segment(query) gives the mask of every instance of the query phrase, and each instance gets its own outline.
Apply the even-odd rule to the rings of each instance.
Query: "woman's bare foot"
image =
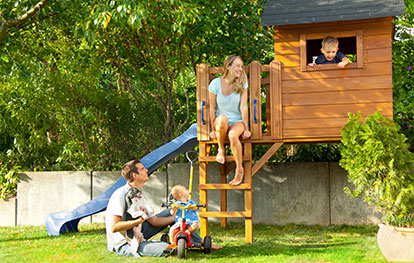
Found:
[[[244,168],[242,167],[238,168],[236,168],[236,172],[235,172],[236,174],[233,180],[229,182],[229,184],[235,186],[240,185],[243,181],[244,172]]]
[[[216,157],[216,161],[221,164],[224,164],[225,162],[225,158],[224,151],[222,150],[218,150],[217,156]]]

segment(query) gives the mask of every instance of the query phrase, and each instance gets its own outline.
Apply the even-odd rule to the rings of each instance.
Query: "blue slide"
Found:
[[[67,231],[76,232],[78,231],[78,224],[81,219],[85,217],[90,216],[99,212],[106,210],[109,199],[114,191],[125,184],[126,180],[121,176],[111,187],[102,194],[90,201],[73,209],[50,214],[45,218],[45,223],[47,231],[50,236],[57,236]],[[191,149],[198,144],[197,137],[197,124],[194,124],[181,135],[172,141],[156,149],[141,159],[141,161],[145,168],[149,170],[149,175],[172,158]]]

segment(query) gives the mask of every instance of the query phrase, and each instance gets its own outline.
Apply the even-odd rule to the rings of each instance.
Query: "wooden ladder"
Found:
[[[226,175],[233,169],[235,165],[233,156],[225,156],[226,165],[219,165],[220,171],[220,184],[208,184],[207,180],[208,162],[216,162],[216,157],[210,155],[212,145],[218,142],[210,139],[210,122],[209,118],[210,108],[208,87],[210,80],[214,78],[213,74],[223,74],[223,68],[219,67],[210,67],[205,63],[197,65],[197,138],[199,142],[199,160],[200,166],[199,175],[200,204],[207,204],[207,190],[220,190],[221,194],[220,203],[221,211],[208,211],[208,207],[200,209],[200,233],[202,237],[208,234],[208,217],[220,217],[221,226],[226,228],[227,222],[227,218],[232,217],[245,218],[246,242],[251,244],[253,240],[252,201],[252,178],[278,149],[283,145],[282,130],[283,121],[282,118],[282,89],[281,85],[282,77],[282,64],[278,61],[274,61],[267,65],[261,65],[255,61],[244,67],[249,74],[250,127],[252,134],[250,139],[241,141],[243,148],[244,176],[244,182],[238,186],[232,186],[226,183]],[[237,211],[233,212],[227,211],[227,190],[232,190],[239,189],[244,190],[245,206],[244,211]],[[271,148],[252,166],[252,144],[272,144]],[[263,135],[262,126],[262,93],[261,86],[266,84],[266,111],[267,133]],[[262,79],[261,73],[269,72],[268,76]]]
[[[237,186],[229,185],[226,181],[226,175],[235,167],[234,156],[225,156],[226,164],[219,164],[220,174],[220,184],[211,184],[207,182],[208,162],[216,162],[216,156],[210,156],[211,150],[211,145],[204,142],[200,142],[199,147],[200,156],[199,157],[200,168],[199,172],[200,180],[199,178],[200,202],[202,204],[206,204],[206,208],[200,208],[200,233],[202,237],[208,234],[208,217],[220,217],[220,222],[222,227],[227,227],[227,217],[238,217],[245,218],[246,243],[253,243],[253,231],[252,208],[252,146],[251,142],[242,141],[243,150],[244,176],[244,182]],[[244,198],[245,200],[244,211],[227,211],[227,190],[233,190],[238,189],[244,190]],[[220,211],[208,211],[207,200],[207,190],[220,190]]]

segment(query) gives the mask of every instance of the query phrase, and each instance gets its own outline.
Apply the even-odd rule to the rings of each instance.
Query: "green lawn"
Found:
[[[80,233],[67,233],[58,237],[49,237],[44,227],[0,227],[0,262],[113,262],[117,261],[126,262],[186,262],[190,261],[207,262],[339,262],[386,262],[377,245],[376,238],[377,226],[331,226],[327,227],[294,225],[278,226],[254,225],[254,244],[248,244],[244,243],[244,224],[233,223],[226,229],[220,228],[218,224],[210,224],[209,229],[215,243],[225,247],[220,251],[214,251],[209,256],[192,250],[188,255],[186,260],[179,260],[174,256],[160,259],[148,258],[137,259],[118,256],[106,250],[106,244],[104,224],[79,225]]]

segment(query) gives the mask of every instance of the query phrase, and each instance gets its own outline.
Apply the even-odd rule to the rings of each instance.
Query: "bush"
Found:
[[[15,196],[16,194],[18,179],[18,175],[17,171],[13,170],[9,170],[4,166],[0,166],[0,199],[6,199],[10,197]]]
[[[414,155],[409,151],[409,147],[406,136],[400,132],[400,128],[392,119],[384,118],[378,111],[376,113],[366,118],[366,122],[363,124],[361,114],[349,116],[349,120],[342,130],[342,143],[340,150],[342,157],[340,164],[348,173],[348,179],[355,187],[354,191],[348,188],[344,190],[353,197],[363,194],[365,200],[369,205],[377,208],[383,215],[383,219],[384,223],[397,226],[414,227]]]

